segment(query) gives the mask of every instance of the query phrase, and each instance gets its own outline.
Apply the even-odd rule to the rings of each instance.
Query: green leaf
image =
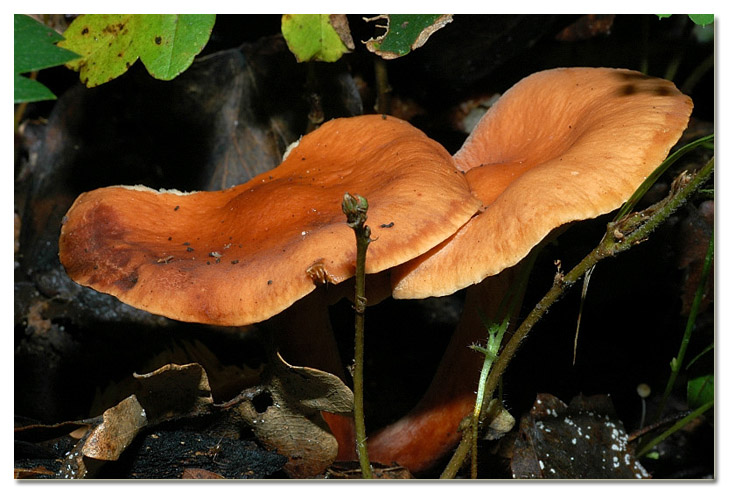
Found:
[[[32,102],[56,99],[56,96],[44,85],[34,80],[15,74],[14,77],[14,103]]]
[[[688,14],[689,18],[696,24],[702,26],[710,24],[714,22],[714,14]]]
[[[142,61],[151,75],[157,79],[166,80],[171,80],[189,67],[192,63],[194,58],[205,46],[211,34],[215,19],[215,15],[161,15],[139,15],[139,30],[135,36],[135,47]]]
[[[20,74],[60,65],[79,57],[78,55],[55,45],[56,42],[63,40],[62,36],[27,15],[15,14],[14,19],[14,103],[55,99],[55,95],[39,82],[20,76]]]
[[[282,24],[281,29],[290,51],[294,54],[298,62],[317,61],[334,62],[340,59],[342,55],[355,48],[351,37],[348,23],[345,15],[287,14],[282,16]]]
[[[80,72],[80,79],[88,87],[98,86],[123,74],[140,57],[152,76],[164,80],[172,79],[186,69],[205,45],[211,33],[215,19],[215,15],[162,15],[92,14],[78,16],[65,32],[67,40],[60,44],[81,53],[83,58],[66,65]]]
[[[689,380],[687,386],[687,398],[689,407],[693,409],[697,408],[709,402],[714,400],[714,375],[708,375],[700,376]]]
[[[703,26],[710,24],[714,22],[714,14],[688,14],[688,16],[694,23],[698,25]],[[654,14],[661,19],[671,17],[673,14]]]
[[[386,20],[386,26],[377,26],[383,28],[387,31],[381,36],[367,41],[366,46],[369,50],[385,59],[392,59],[400,57],[423,45],[433,33],[440,29],[453,20],[451,15],[427,14],[407,15],[397,14],[381,15],[366,20],[370,22],[382,19]]]

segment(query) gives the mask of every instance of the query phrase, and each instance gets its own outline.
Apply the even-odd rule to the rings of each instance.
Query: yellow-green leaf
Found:
[[[82,58],[69,62],[68,67],[79,72],[81,81],[88,87],[93,87],[111,80],[124,73],[138,59],[138,54],[132,49],[133,35],[133,15],[111,14],[81,15],[76,18],[64,33],[66,40],[58,43],[58,45],[82,55]]]
[[[209,39],[215,19],[215,15],[164,15],[160,14],[140,15],[118,14],[92,14],[79,16],[65,32],[66,40],[58,44],[79,54],[84,58],[68,63],[68,67],[80,72],[80,79],[88,87],[93,87],[119,77],[140,57],[152,77],[169,81],[187,68]]]
[[[314,61],[333,62],[338,60],[341,56],[354,48],[354,44],[351,37],[346,17],[342,15],[296,14],[282,15],[282,33],[290,50],[295,56],[299,62]]]

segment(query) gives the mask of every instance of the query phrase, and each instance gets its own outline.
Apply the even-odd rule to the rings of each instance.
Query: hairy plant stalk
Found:
[[[478,471],[478,458],[477,443],[479,432],[479,426],[485,418],[485,406],[491,399],[492,394],[485,395],[485,386],[491,367],[499,352],[503,338],[516,311],[519,302],[521,302],[527,287],[527,281],[532,270],[537,253],[542,246],[537,246],[522,265],[517,278],[501,302],[497,311],[497,318],[502,317],[500,325],[489,321],[482,321],[488,333],[487,345],[483,348],[474,344],[471,348],[484,354],[484,362],[480,373],[474,410],[471,422],[474,426],[471,430],[472,441],[471,456],[471,479],[477,479]]]
[[[355,232],[357,249],[355,283],[355,341],[353,379],[354,392],[354,417],[356,441],[356,449],[364,479],[373,479],[373,474],[368,455],[364,415],[364,386],[363,379],[364,357],[364,322],[365,310],[367,301],[365,297],[365,268],[366,252],[370,242],[370,228],[366,225],[368,205],[367,200],[361,196],[345,193],[342,205],[343,211],[347,217],[347,223]]]
[[[672,184],[671,191],[666,198],[642,211],[624,216],[618,221],[608,223],[607,232],[600,244],[569,272],[563,276],[556,277],[552,287],[536,305],[512,336],[494,362],[484,387],[484,396],[489,397],[494,393],[499,380],[521,343],[550,307],[555,302],[590,269],[603,259],[615,256],[646,240],[650,234],[687,200],[710,176],[714,169],[714,157],[693,175],[683,171]],[[456,474],[470,452],[473,439],[471,429],[479,427],[470,420],[470,424],[465,428],[460,445],[441,476],[443,478],[453,478]]]
[[[484,354],[484,361],[479,380],[480,387],[478,387],[474,410],[472,417],[472,423],[475,427],[471,428],[472,443],[471,456],[471,479],[477,479],[477,443],[479,430],[478,426],[479,424],[483,406],[485,402],[484,389],[483,385],[485,384],[492,364],[496,358],[503,337],[509,321],[506,317],[499,326],[493,325],[488,329],[489,335],[486,347],[472,346],[472,349],[476,350]]]

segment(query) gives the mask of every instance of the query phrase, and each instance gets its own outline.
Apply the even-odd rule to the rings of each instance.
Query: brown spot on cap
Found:
[[[340,207],[345,191],[363,195],[369,202],[368,220],[373,226],[393,222],[399,229],[383,229],[369,248],[366,269],[369,274],[383,271],[428,251],[456,231],[482,206],[473,196],[463,175],[454,173],[454,160],[443,147],[403,120],[371,115],[330,121],[302,139],[280,166],[239,186],[220,191],[183,194],[140,187],[108,187],[82,194],[70,209],[59,240],[60,258],[70,276],[77,282],[114,295],[130,305],[180,320],[222,325],[243,325],[261,321],[278,313],[316,288],[307,271],[315,259],[323,259],[324,280],[335,285],[355,275],[355,238]],[[190,258],[185,246],[171,246],[166,238],[188,239],[197,235],[196,248],[220,260],[221,253],[243,263],[218,263]],[[85,266],[97,262],[100,267],[91,278]],[[174,256],[175,263],[156,263],[167,256]]]

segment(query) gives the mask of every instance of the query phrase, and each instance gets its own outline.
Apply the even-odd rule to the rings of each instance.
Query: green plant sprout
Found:
[[[517,279],[501,302],[497,314],[505,314],[501,323],[497,324],[486,320],[483,314],[481,316],[484,326],[487,330],[488,336],[487,343],[485,347],[474,344],[470,348],[484,355],[484,362],[480,373],[474,410],[471,420],[471,434],[472,438],[471,459],[471,479],[477,479],[477,442],[479,434],[479,426],[485,421],[486,405],[491,398],[491,393],[489,396],[485,395],[485,385],[492,365],[496,359],[505,333],[509,326],[510,320],[514,317],[518,304],[522,300],[527,284],[528,279],[536,258],[537,250],[535,248],[521,267]],[[508,306],[505,313],[504,306]]]
[[[373,475],[367,450],[363,400],[364,394],[363,372],[364,364],[364,319],[367,300],[365,296],[365,265],[367,248],[372,240],[370,236],[370,229],[365,223],[367,219],[368,202],[364,197],[345,193],[342,204],[342,209],[347,218],[347,224],[355,231],[357,249],[355,283],[355,340],[353,382],[354,404],[354,416],[356,440],[356,449],[359,459],[363,478],[372,479]]]
[[[695,292],[693,302],[677,356],[672,358],[670,362],[671,373],[654,417],[652,421],[657,422],[662,415],[668,399],[674,387],[676,380],[681,369],[695,324],[696,318],[706,287],[710,271],[713,264],[714,254],[714,234],[710,239],[703,266],[698,287]],[[698,416],[708,409],[714,402],[714,375],[710,374],[690,379],[687,384],[687,404],[690,409],[694,409],[693,413],[686,417],[679,420],[671,428],[650,441],[640,449],[639,457],[650,454],[651,449],[687,423],[689,417],[693,418]],[[707,347],[684,368],[687,369],[703,355],[714,347],[714,344]]]
[[[678,421],[664,432],[652,440],[637,453],[637,457],[648,456],[653,448],[677,431],[679,430],[696,418],[702,415],[714,405],[714,400],[713,400],[706,403],[693,411],[688,415]],[[654,454],[651,458],[658,458]]]
[[[671,373],[662,396],[659,406],[655,415],[655,421],[661,416],[667,401],[674,387],[676,380],[681,369],[695,324],[696,319],[703,296],[711,268],[713,264],[714,252],[714,234],[710,240],[704,262],[699,284],[694,296],[693,302],[679,349],[676,357],[672,358],[670,363]]]
[[[714,170],[714,156],[695,173],[682,172],[673,182],[669,194],[660,201],[639,212],[627,214],[621,210],[614,221],[607,223],[606,234],[598,245],[567,274],[555,278],[553,285],[522,322],[491,365],[491,369],[483,388],[482,397],[489,397],[494,393],[499,380],[521,343],[551,306],[573,285],[600,261],[606,258],[613,257],[648,239],[649,235],[694,194],[707,181]],[[445,479],[454,478],[471,450],[473,439],[470,428],[478,428],[470,419],[469,424],[464,433],[461,442],[440,477]],[[695,147],[708,142],[713,136],[709,136],[690,143]],[[676,153],[665,160],[676,160]],[[665,171],[667,167],[664,162],[659,168]],[[654,173],[645,181],[655,180]],[[706,405],[701,408],[703,413],[710,406]],[[649,190],[642,185],[638,190]]]
[[[470,346],[471,349],[479,352],[484,355],[484,362],[480,374],[476,400],[474,410],[471,421],[472,446],[471,455],[471,475],[472,479],[477,479],[477,443],[479,430],[478,425],[480,424],[482,413],[482,409],[485,403],[484,387],[491,367],[498,354],[502,339],[509,324],[509,317],[505,317],[499,325],[495,324],[487,326],[488,338],[486,348],[475,344]]]

